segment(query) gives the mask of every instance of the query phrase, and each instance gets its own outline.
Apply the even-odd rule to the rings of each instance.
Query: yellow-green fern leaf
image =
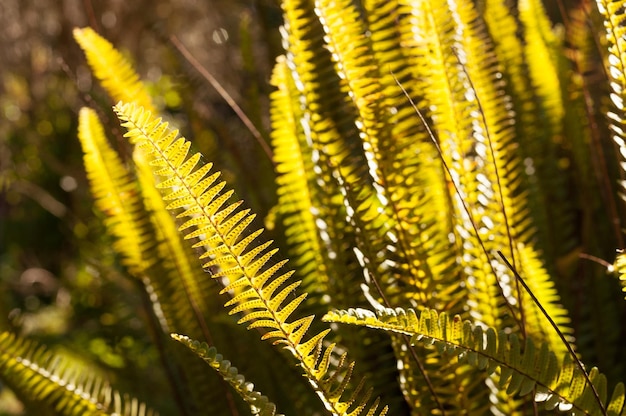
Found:
[[[328,266],[331,261],[323,247],[324,243],[317,229],[316,221],[323,221],[315,216],[319,211],[319,202],[316,197],[314,185],[311,180],[309,173],[313,171],[312,150],[306,143],[302,126],[300,120],[304,114],[298,104],[298,95],[285,56],[277,58],[271,83],[278,88],[270,96],[272,104],[271,110],[272,130],[271,135],[277,174],[278,211],[284,219],[285,233],[290,247],[293,251],[298,273],[302,276],[305,289],[323,294],[328,293]]]
[[[153,259],[146,257],[146,253],[155,243],[150,231],[150,227],[145,215],[144,209],[135,183],[130,176],[118,155],[109,145],[104,134],[103,128],[95,112],[87,108],[82,108],[79,115],[79,126],[78,135],[83,149],[85,166],[97,207],[106,215],[105,224],[110,231],[116,238],[114,247],[122,256],[124,263],[135,276],[141,277],[153,263]]]
[[[303,342],[304,337],[313,320],[312,316],[289,321],[290,317],[307,295],[293,296],[301,281],[289,282],[292,271],[280,272],[286,262],[273,259],[278,250],[271,247],[271,242],[260,243],[255,242],[263,230],[250,231],[248,227],[255,217],[247,209],[240,209],[241,202],[229,202],[232,191],[224,191],[225,183],[218,181],[219,173],[210,173],[212,164],[201,165],[199,154],[189,155],[190,143],[178,135],[178,131],[170,129],[168,123],[153,118],[150,112],[134,105],[118,103],[114,108],[123,125],[129,131],[124,135],[154,159],[151,164],[156,174],[165,178],[158,187],[171,190],[162,197],[169,202],[167,209],[180,212],[177,217],[186,220],[179,229],[185,233],[185,238],[199,240],[193,247],[204,247],[207,251],[199,257],[206,260],[204,267],[209,268],[213,277],[224,279],[229,283],[221,292],[235,294],[224,306],[231,307],[229,314],[241,313],[240,323],[246,323],[249,328],[262,328],[268,331],[262,337],[284,346],[299,362],[307,377],[328,409],[335,414],[344,414],[355,402],[357,407],[348,414],[356,416],[370,397],[366,394],[346,400],[341,399],[351,372],[352,364],[347,364],[342,360],[337,371],[327,375],[327,362],[318,359],[322,351],[321,343],[328,330],[322,332]],[[324,349],[324,356],[329,355],[332,347]],[[344,380],[338,388],[337,380]],[[377,408],[377,401],[371,408]],[[387,412],[385,407],[380,414]]]
[[[153,103],[145,87],[132,67],[124,57],[115,49],[111,43],[99,35],[90,27],[74,29],[73,34],[75,39],[84,51],[92,71],[115,102],[120,101],[135,102],[149,110],[154,111]]]
[[[331,178],[325,177],[323,163],[314,159],[324,147],[316,143],[317,130],[324,123],[313,123],[309,132],[305,124],[308,116],[299,103],[302,97],[294,78],[295,74],[291,67],[292,63],[286,55],[277,60],[272,79],[278,90],[271,94],[272,104],[271,112],[273,129],[272,138],[278,175],[277,180],[279,201],[278,210],[282,217],[291,255],[296,261],[296,273],[303,278],[303,289],[312,295],[306,307],[328,310],[323,305],[329,302],[336,304],[351,304],[360,295],[358,282],[361,272],[347,271],[348,262],[353,256],[350,244],[344,231],[351,228],[345,224],[345,208],[340,199],[328,203],[328,196],[333,187],[322,186]],[[375,376],[371,383],[378,393],[397,399],[397,404],[388,399],[389,404],[398,408],[404,406],[396,386],[391,381],[397,378],[395,367],[388,365],[390,355],[370,354],[374,348],[363,351],[357,348],[365,342],[388,349],[388,340],[380,335],[363,331],[342,331],[334,340],[350,350],[354,349],[366,353],[355,357],[362,364],[357,370],[362,374]],[[380,368],[389,369],[383,373]],[[301,86],[310,88],[310,84]]]
[[[412,309],[381,309],[376,313],[361,309],[354,309],[330,312],[323,317],[325,321],[365,326],[411,336],[413,342],[431,344],[446,358],[455,357],[491,374],[500,369],[499,384],[510,395],[516,394],[522,396],[535,392],[535,401],[544,402],[548,411],[555,408],[575,414],[595,415],[606,414],[606,409],[612,409],[610,414],[621,415],[624,400],[624,385],[620,382],[607,402],[607,379],[594,367],[589,373],[590,384],[569,354],[558,357],[551,351],[546,343],[535,343],[528,338],[522,343],[515,334],[508,335],[504,332],[463,321],[458,315],[451,318],[446,314],[430,309],[423,310],[419,315]]]
[[[541,0],[519,0],[519,17],[523,25],[525,45],[525,52],[531,77],[532,84],[537,94],[542,100],[540,104],[541,110],[550,116],[546,118],[550,123],[550,132],[553,136],[560,134],[564,110],[561,93],[560,81],[558,75],[558,59],[560,59],[560,40],[554,32]]]
[[[0,377],[30,409],[46,410],[58,415],[65,416],[117,415],[122,416],[151,416],[156,414],[142,403],[121,394],[111,388],[105,381],[76,369],[69,362],[58,357],[31,341],[27,341],[7,332],[2,332],[0,336]]]

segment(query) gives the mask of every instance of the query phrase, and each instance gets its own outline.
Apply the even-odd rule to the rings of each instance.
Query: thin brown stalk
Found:
[[[183,56],[200,74],[206,81],[210,83],[236,114],[246,127],[251,133],[259,144],[270,161],[274,164],[273,153],[270,147],[260,132],[243,110],[210,72],[208,72],[175,35],[171,35],[170,40],[174,46]]]

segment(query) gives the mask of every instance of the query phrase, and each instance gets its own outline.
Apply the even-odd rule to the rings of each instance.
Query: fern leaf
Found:
[[[150,228],[143,211],[143,205],[137,188],[116,152],[109,145],[104,134],[103,128],[95,112],[87,108],[81,108],[79,116],[79,126],[78,135],[83,149],[85,166],[97,207],[107,215],[105,222],[107,227],[116,238],[114,246],[117,252],[121,253],[124,263],[135,276],[142,276],[153,263],[145,254],[154,244],[154,240],[150,235]]]
[[[271,111],[272,127],[271,137],[277,173],[278,213],[284,217],[286,239],[295,258],[295,266],[302,277],[305,289],[314,293],[328,293],[328,274],[329,260],[323,249],[324,242],[317,231],[315,213],[319,211],[313,184],[307,176],[307,172],[312,172],[311,149],[303,141],[304,136],[299,119],[303,116],[299,108],[292,106],[298,100],[294,96],[297,92],[287,64],[286,57],[282,56],[278,58],[273,71],[272,82],[277,88],[270,96],[272,104]]]
[[[191,155],[193,168],[185,167],[186,175],[181,175],[180,170],[187,160],[189,146],[184,138],[178,138],[177,130],[170,130],[168,124],[152,117],[150,112],[134,105],[118,103],[114,108],[124,127],[128,129],[126,136],[155,160],[155,168],[168,182],[175,192],[185,191],[171,203],[169,209],[183,208],[197,212],[182,228],[193,228],[186,234],[202,229],[205,238],[199,242],[200,246],[206,246],[208,240],[215,241],[217,247],[223,247],[220,251],[207,252],[210,259],[206,267],[219,266],[214,276],[220,277],[223,272],[222,266],[227,265],[230,284],[223,291],[232,291],[235,287],[247,295],[232,310],[241,311],[244,317],[251,313],[264,312],[270,315],[270,319],[251,319],[251,325],[272,330],[262,337],[273,340],[275,344],[282,344],[297,358],[310,381],[316,387],[326,407],[335,414],[343,414],[340,410],[345,403],[340,396],[333,395],[332,387],[339,377],[349,375],[348,367],[339,366],[339,370],[331,375],[318,371],[309,351],[303,351],[300,344],[294,340],[300,340],[310,324],[310,320],[289,322],[292,310],[292,302],[283,305],[288,295],[300,282],[287,284],[288,279],[283,277],[293,272],[286,272],[276,277],[285,262],[268,266],[277,250],[267,245],[260,251],[256,251],[253,256],[246,256],[256,248],[250,240],[245,247],[237,246],[242,241],[242,234],[255,217],[246,210],[231,210],[227,217],[219,214],[231,205],[224,206],[226,199],[219,196],[219,192],[225,187],[224,181],[213,185],[214,179],[205,184],[203,177],[188,173],[200,169],[206,176],[210,170],[197,166],[198,160]],[[284,279],[282,288],[275,296],[269,296],[263,291],[271,284],[272,278]]]
[[[217,371],[222,378],[234,389],[249,406],[252,414],[262,416],[284,416],[280,414],[276,414],[276,408],[275,404],[269,401],[267,397],[255,390],[253,384],[246,381],[245,377],[238,372],[237,368],[232,366],[230,362],[222,357],[214,347],[209,347],[206,343],[193,340],[186,336],[175,334],[171,334],[172,338],[182,343],[203,360],[212,368]]]
[[[606,378],[595,368],[590,371],[589,376],[599,395],[602,405],[595,399],[591,388],[569,354],[558,358],[543,342],[539,349],[529,337],[522,350],[518,337],[514,334],[508,335],[503,331],[487,328],[464,321],[457,315],[451,320],[447,314],[427,309],[421,312],[419,318],[413,309],[381,309],[377,313],[361,309],[351,309],[330,312],[323,317],[324,321],[350,324],[368,327],[412,336],[412,342],[434,344],[442,355],[455,356],[461,361],[490,372],[497,368],[501,369],[500,378],[500,387],[506,387],[507,394],[524,395],[536,390],[535,401],[544,403],[549,410],[558,406],[560,410],[589,415],[602,414],[605,408],[615,409],[617,415],[621,413],[624,400],[624,388],[622,382],[617,386],[609,402],[606,402]]]
[[[619,149],[621,156],[621,163],[622,169],[626,169],[626,134],[623,128],[624,120],[626,119],[625,110],[626,88],[626,53],[623,47],[623,40],[626,30],[623,24],[625,13],[626,2],[623,0],[597,0],[596,3],[604,22],[606,38],[608,42],[608,61],[606,64],[610,79],[612,108],[607,112],[607,116],[612,137]],[[626,187],[626,182],[622,180],[622,187]]]
[[[153,103],[145,87],[137,74],[125,58],[105,39],[96,33],[92,28],[75,28],[73,34],[75,39],[86,54],[87,60],[93,72],[114,101],[135,101],[145,108],[154,111]]]
[[[111,415],[134,416],[152,416],[156,414],[142,403],[125,395],[121,395],[100,379],[74,370],[71,366],[33,342],[24,340],[11,333],[3,332],[0,336],[0,378],[27,404],[39,409],[46,408],[60,415]]]

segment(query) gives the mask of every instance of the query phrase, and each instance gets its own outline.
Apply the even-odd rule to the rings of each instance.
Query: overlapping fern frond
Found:
[[[499,368],[499,387],[510,395],[517,394],[521,396],[534,392],[536,402],[543,402],[548,410],[556,408],[577,414],[594,415],[598,414],[621,415],[624,404],[625,385],[619,383],[607,402],[607,379],[595,368],[591,369],[589,376],[592,387],[581,370],[568,354],[557,357],[550,349],[547,343],[536,344],[528,337],[524,343],[515,335],[463,321],[458,315],[451,318],[446,314],[430,309],[423,310],[419,315],[412,309],[382,309],[375,313],[368,310],[351,309],[331,312],[324,316],[325,321],[351,324],[405,334],[412,337],[412,342],[433,344],[442,355],[458,357],[460,361],[468,363],[491,374]]]
[[[151,416],[157,414],[135,399],[121,395],[111,387],[107,382],[96,376],[85,373],[83,368],[78,368],[49,352],[34,342],[25,340],[8,332],[2,332],[0,336],[0,370],[3,382],[7,384],[34,413],[41,414],[57,414],[82,416],[90,415]]]
[[[328,374],[329,358],[334,346],[322,349],[322,341],[328,330],[323,331],[304,342],[304,336],[314,317],[308,316],[293,320],[292,314],[307,295],[292,296],[301,281],[289,282],[292,271],[281,271],[286,262],[272,259],[278,250],[271,247],[271,241],[258,244],[257,239],[263,230],[250,231],[248,227],[255,217],[246,209],[239,208],[243,201],[228,202],[234,191],[224,190],[226,183],[218,180],[219,172],[211,173],[212,163],[200,165],[200,153],[189,155],[190,143],[178,135],[178,131],[170,129],[168,123],[153,118],[150,112],[134,105],[118,103],[114,109],[128,132],[124,135],[154,158],[150,163],[156,174],[165,178],[158,187],[171,190],[163,196],[169,203],[166,209],[179,211],[177,218],[187,219],[179,229],[185,233],[185,239],[199,239],[193,246],[207,250],[199,257],[207,262],[203,265],[214,278],[225,279],[228,283],[222,292],[234,295],[224,306],[231,307],[229,314],[242,313],[239,323],[246,323],[249,329],[260,328],[267,330],[262,337],[284,346],[299,362],[306,375],[329,410],[335,414],[359,415],[365,408],[370,394],[359,394],[362,388],[361,383],[349,399],[342,399],[352,372],[353,363],[347,364],[344,355],[335,373]],[[375,414],[378,404],[376,399],[368,414]],[[384,407],[381,414],[387,413]]]
[[[359,88],[359,81],[352,76],[352,87],[336,70],[341,65],[358,78],[360,60],[373,63],[373,56],[367,47],[353,51],[347,50],[350,46],[346,41],[355,33],[361,44],[367,45],[364,25],[357,22],[335,35],[337,51],[344,55],[334,57],[326,47],[326,40],[340,23],[342,14],[348,12],[344,3],[320,2],[317,11],[311,1],[284,1],[283,5],[285,25],[282,34],[287,53],[276,65],[272,82],[279,88],[272,96],[272,124],[276,156],[281,158],[277,178],[280,201],[279,210],[287,214],[283,221],[284,228],[291,241],[298,240],[301,244],[290,247],[289,256],[299,265],[300,259],[309,259],[303,277],[303,286],[314,295],[322,288],[322,305],[317,300],[320,296],[312,296],[306,306],[314,310],[326,303],[350,306],[367,304],[361,290],[364,269],[378,280],[389,280],[388,276],[399,276],[398,270],[382,273],[381,262],[393,254],[381,255],[392,242],[385,235],[389,223],[377,210],[382,206],[376,192],[382,186],[374,185],[370,171],[377,162],[373,160],[368,166],[367,159],[382,154],[369,150],[366,157],[359,129],[360,119],[366,117],[372,127],[372,114],[362,114],[355,104],[367,91]],[[333,334],[333,340],[357,354],[352,357],[362,364],[357,370],[373,377],[372,385],[380,395],[392,389],[389,396],[397,399],[395,403],[387,403],[395,410],[405,406],[393,381],[397,378],[392,353],[388,340],[376,334],[368,334],[362,331],[343,330]],[[283,196],[296,189],[299,197],[296,205]],[[316,13],[326,13],[334,17],[323,24]],[[376,64],[369,69],[368,79],[377,79]],[[349,88],[354,88],[359,97],[348,99]],[[369,127],[371,140],[379,140],[376,133]],[[397,294],[400,290],[389,285],[384,287]],[[359,348],[364,342],[373,347],[366,350]],[[385,351],[385,354],[370,354],[375,350]],[[321,277],[321,282],[310,280],[315,276]],[[352,7],[348,13],[359,13]],[[360,109],[368,113],[367,105]],[[298,165],[305,169],[296,172]]]

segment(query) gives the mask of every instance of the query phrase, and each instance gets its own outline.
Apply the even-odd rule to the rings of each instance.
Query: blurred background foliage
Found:
[[[174,48],[169,37],[174,34],[234,98],[265,137],[268,129],[269,72],[279,49],[280,7],[271,0],[213,1],[177,0],[173,1],[3,0],[0,4],[0,194],[0,329],[13,331],[51,346],[52,351],[71,356],[76,360],[96,363],[118,387],[168,413],[168,388],[159,366],[150,365],[159,359],[148,335],[143,317],[144,302],[132,281],[123,275],[89,191],[76,132],[78,109],[86,105],[99,110],[108,130],[117,138],[114,144],[123,156],[129,157],[129,149],[112,114],[108,97],[93,79],[81,50],[72,38],[72,28],[91,26],[127,55],[165,109],[199,150],[217,166],[262,219],[275,202],[273,168],[266,154],[223,99]],[[0,414],[22,414],[23,408],[7,389],[0,386]]]
[[[72,37],[73,27],[91,26],[128,56],[177,126],[217,168],[261,219],[271,217],[271,208],[276,203],[273,165],[259,144],[220,95],[177,51],[169,37],[175,35],[240,105],[267,141],[269,122],[268,112],[269,76],[276,55],[281,54],[280,37],[281,11],[277,0],[159,0],[155,1],[27,0],[1,0],[0,5],[0,191],[0,327],[40,341],[54,351],[88,363],[94,363],[121,389],[169,414],[168,387],[159,366],[150,365],[158,359],[143,320],[144,301],[134,283],[124,275],[103,226],[101,214],[95,211],[84,171],[80,146],[76,136],[78,108],[87,105],[98,110],[119,152],[128,159],[130,150],[109,110],[112,104],[93,78],[82,53]],[[557,280],[566,306],[570,309],[580,348],[586,351],[590,363],[621,375],[624,370],[602,366],[602,356],[593,356],[593,335],[585,339],[586,326],[592,325],[578,306],[586,297],[599,304],[587,307],[603,309],[624,303],[616,282],[602,283],[611,287],[598,290],[593,280],[579,281],[575,276],[599,276],[605,272],[602,266],[586,261],[563,261],[579,269],[558,273],[572,280]],[[21,405],[6,388],[0,387],[0,414],[22,414]],[[617,243],[609,236],[589,251],[608,260]],[[563,21],[558,2],[545,2],[554,23]],[[607,85],[599,65],[587,72],[597,78],[593,85]],[[602,292],[603,296],[586,296],[590,290]],[[624,308],[607,312],[626,316]],[[571,252],[569,248],[547,247],[556,251]],[[580,268],[596,268],[594,273],[582,272]],[[624,339],[624,334],[608,334],[615,338]],[[565,8],[577,2],[562,1]],[[270,236],[280,241],[280,231]]]

